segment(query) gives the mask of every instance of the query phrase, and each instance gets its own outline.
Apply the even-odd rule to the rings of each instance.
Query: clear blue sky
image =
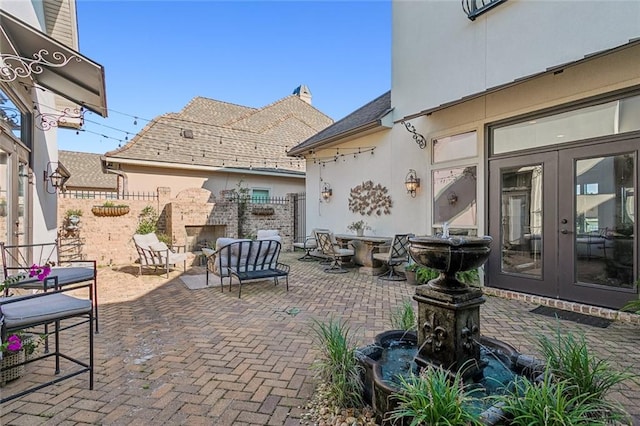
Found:
[[[390,89],[391,59],[391,1],[322,2],[300,1],[107,1],[77,0],[80,52],[105,66],[109,118],[105,119],[93,113],[86,113],[85,132],[59,130],[59,149],[103,153],[118,147],[119,142],[99,135],[124,140],[127,134],[108,127],[130,132],[129,139],[143,127],[146,121],[164,113],[179,112],[193,97],[200,96],[251,107],[262,107],[289,95],[299,84],[306,84],[312,93],[314,106],[336,121]],[[136,126],[133,118],[119,113],[140,117]]]

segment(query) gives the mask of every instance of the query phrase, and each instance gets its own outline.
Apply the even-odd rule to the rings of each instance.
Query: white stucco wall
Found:
[[[33,140],[31,162],[31,169],[33,173],[33,183],[30,187],[32,196],[31,203],[32,216],[27,231],[34,243],[54,241],[57,237],[57,222],[56,218],[57,202],[56,194],[48,194],[44,187],[43,172],[50,162],[57,162],[57,129],[51,129],[45,132],[34,125],[33,130]],[[45,33],[42,5],[40,2],[5,0],[0,0],[0,8],[37,29]],[[55,98],[52,92],[32,89],[27,93],[23,87],[14,83],[10,83],[10,88],[26,107],[29,111],[33,111],[33,104],[49,106],[55,105]]]
[[[217,197],[222,190],[229,190],[238,189],[238,184],[241,180],[243,188],[269,189],[271,197],[283,197],[290,193],[299,193],[305,190],[305,176],[294,177],[265,176],[248,173],[234,173],[198,171],[194,170],[190,171],[157,167],[153,168],[128,165],[122,165],[122,171],[127,175],[127,192],[154,192],[159,186],[169,187],[173,196],[184,190],[192,188],[203,188],[209,190]]]
[[[522,0],[505,2],[473,21],[469,20],[463,11],[459,1],[437,0],[412,1],[395,0],[392,9],[392,104],[399,118],[544,71],[548,68],[581,59],[590,54],[625,44],[640,35],[640,1],[556,1]]]

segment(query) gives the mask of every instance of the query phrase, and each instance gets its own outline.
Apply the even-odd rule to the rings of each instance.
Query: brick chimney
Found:
[[[299,85],[293,92],[293,94],[298,96],[304,101],[310,105],[312,104],[311,99],[312,101],[312,96],[310,91],[308,87],[305,85]]]

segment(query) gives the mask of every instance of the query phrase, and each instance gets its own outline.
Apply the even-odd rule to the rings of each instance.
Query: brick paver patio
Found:
[[[360,275],[353,271],[343,275],[326,275],[317,263],[297,262],[298,253],[285,253],[282,260],[291,265],[290,290],[264,282],[243,286],[243,299],[238,299],[236,290],[221,292],[219,287],[190,291],[179,279],[180,271],[173,272],[170,277],[146,275],[136,279],[137,268],[127,267],[118,270],[100,269],[99,277],[101,333],[95,336],[96,360],[96,383],[93,391],[88,390],[87,376],[83,375],[0,406],[2,425],[67,424],[144,425],[167,424],[220,425],[297,425],[315,385],[309,367],[315,356],[309,325],[312,318],[324,320],[332,317],[346,319],[362,344],[370,343],[376,333],[389,329],[391,312],[414,294],[414,287],[403,282],[377,282],[376,278]],[[483,334],[505,340],[523,353],[536,354],[535,333],[552,333],[558,324],[556,320],[528,312],[537,305],[490,296],[481,310]],[[636,370],[640,364],[640,326],[617,322],[603,329],[560,320],[561,329],[585,333],[591,348],[620,368]],[[615,397],[640,420],[640,384],[628,382]],[[85,358],[86,337],[84,327],[61,340],[80,358]],[[43,379],[40,375],[50,373],[31,364],[26,375],[0,391],[8,391]],[[202,268],[192,267],[188,274],[203,273]]]

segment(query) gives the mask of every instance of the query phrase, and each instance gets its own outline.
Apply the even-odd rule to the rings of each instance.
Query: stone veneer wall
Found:
[[[238,238],[238,207],[237,203],[215,198],[209,191],[199,188],[182,191],[173,199],[167,188],[159,188],[157,200],[111,200],[118,204],[127,204],[131,209],[126,215],[115,217],[95,217],[91,211],[92,206],[102,204],[105,200],[58,198],[58,228],[64,241],[64,228],[65,212],[70,209],[81,209],[83,213],[79,226],[78,238],[82,245],[82,258],[96,260],[99,265],[120,265],[134,263],[138,257],[132,239],[138,224],[138,218],[143,209],[148,206],[154,207],[160,214],[158,225],[159,230],[172,237],[174,244],[184,245],[187,239],[186,226],[223,225],[227,237]],[[294,213],[293,194],[290,194],[285,204],[247,204],[243,226],[244,231],[255,235],[259,229],[277,229],[282,237],[283,250],[289,251],[293,250]]]

